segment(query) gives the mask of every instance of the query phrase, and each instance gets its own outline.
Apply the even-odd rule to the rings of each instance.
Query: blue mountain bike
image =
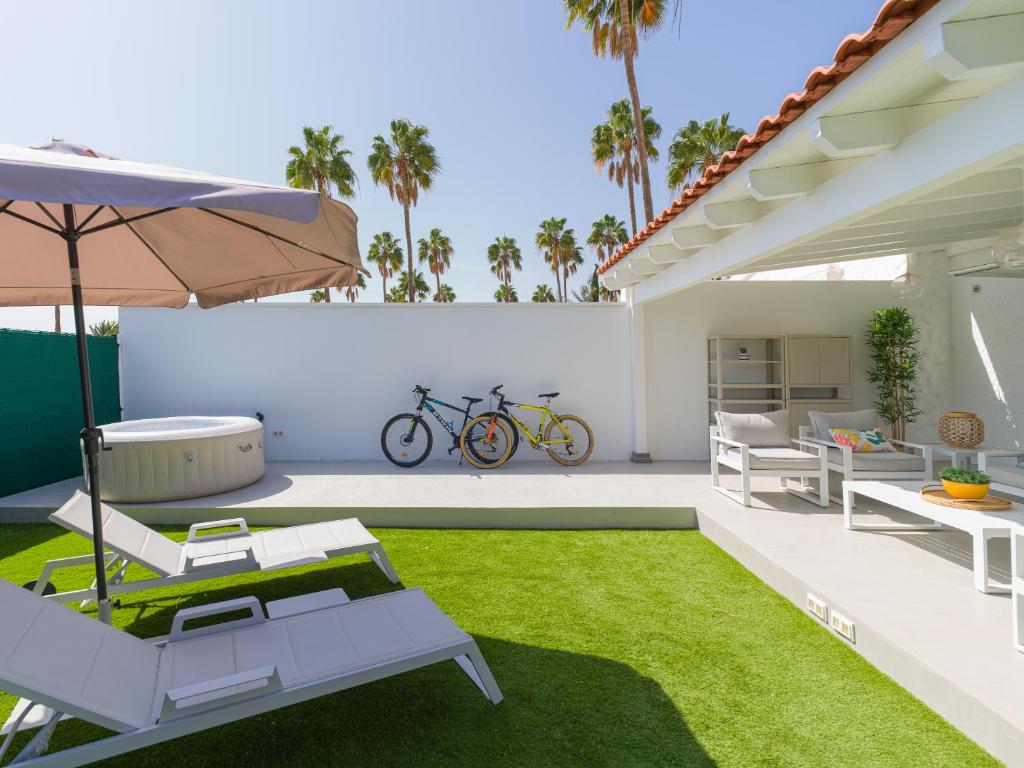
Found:
[[[460,439],[470,419],[472,407],[483,399],[463,396],[467,406],[463,408],[429,396],[430,390],[417,384],[413,390],[418,399],[415,412],[398,414],[386,423],[381,434],[381,447],[388,460],[399,467],[410,468],[422,463],[430,454],[433,443],[432,431],[423,415],[424,410],[431,413],[453,441],[448,453],[460,450]],[[518,444],[517,430],[508,417],[501,413],[495,415],[495,428],[490,428],[490,420],[472,426],[465,440],[467,450],[478,466],[502,463],[512,456]],[[456,431],[455,418],[448,420],[438,411],[439,406],[463,415],[461,424]]]

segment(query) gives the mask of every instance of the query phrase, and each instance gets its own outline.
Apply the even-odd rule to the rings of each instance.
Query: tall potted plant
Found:
[[[905,308],[894,307],[874,310],[866,330],[866,340],[872,364],[868,371],[869,381],[877,386],[878,397],[874,404],[879,412],[891,425],[893,437],[898,440],[906,440],[906,423],[913,423],[922,412],[915,404],[916,391],[915,384],[920,356],[917,346],[919,338],[919,329],[915,320]]]

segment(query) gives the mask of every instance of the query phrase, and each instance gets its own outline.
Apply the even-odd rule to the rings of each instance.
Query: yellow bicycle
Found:
[[[479,469],[491,469],[502,465],[515,453],[519,440],[517,431],[510,450],[496,462],[484,463],[471,449],[472,443],[467,441],[467,435],[480,435],[481,431],[488,435],[506,426],[501,419],[502,415],[512,422],[528,439],[532,448],[546,451],[553,460],[565,466],[577,466],[583,464],[591,455],[594,445],[594,436],[588,423],[580,417],[569,414],[556,415],[549,406],[552,400],[558,396],[558,392],[543,393],[537,396],[546,399],[546,405],[530,405],[508,401],[501,391],[503,384],[491,389],[490,396],[498,398],[497,407],[492,411],[469,421],[463,431],[460,440],[460,446],[465,460]],[[508,410],[508,406],[540,413],[540,421],[535,432]]]

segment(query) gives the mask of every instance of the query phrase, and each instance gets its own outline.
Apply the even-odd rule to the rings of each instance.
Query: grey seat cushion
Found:
[[[986,471],[992,481],[1019,488],[1024,490],[1024,467],[1019,467],[1014,465],[994,464],[989,464]]]
[[[792,448],[771,447],[763,448],[750,448],[749,453],[750,468],[757,470],[767,469],[816,471],[820,469],[819,459],[812,455]],[[737,462],[741,462],[741,451],[737,448],[731,448],[728,452],[729,457]]]
[[[811,411],[808,414],[811,424],[813,436],[820,440],[834,442],[829,430],[837,428],[859,430],[881,428],[884,422],[877,410],[872,408],[849,412],[831,413],[827,412]]]
[[[924,471],[925,465],[923,457],[914,454],[899,452],[852,452],[853,470],[860,470],[904,472]],[[828,448],[828,462],[841,465],[843,461],[842,451],[838,448]]]
[[[722,437],[753,447],[787,447],[790,441],[788,411],[782,410],[758,414],[745,414],[716,411],[715,415]]]

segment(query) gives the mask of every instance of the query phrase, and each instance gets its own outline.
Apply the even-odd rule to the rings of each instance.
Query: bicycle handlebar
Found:
[[[494,387],[493,387],[489,394],[492,396],[498,396],[502,394],[500,391],[504,384],[500,384]]]
[[[417,384],[414,388],[414,392],[417,394],[427,394],[430,392],[430,388],[425,388]]]

